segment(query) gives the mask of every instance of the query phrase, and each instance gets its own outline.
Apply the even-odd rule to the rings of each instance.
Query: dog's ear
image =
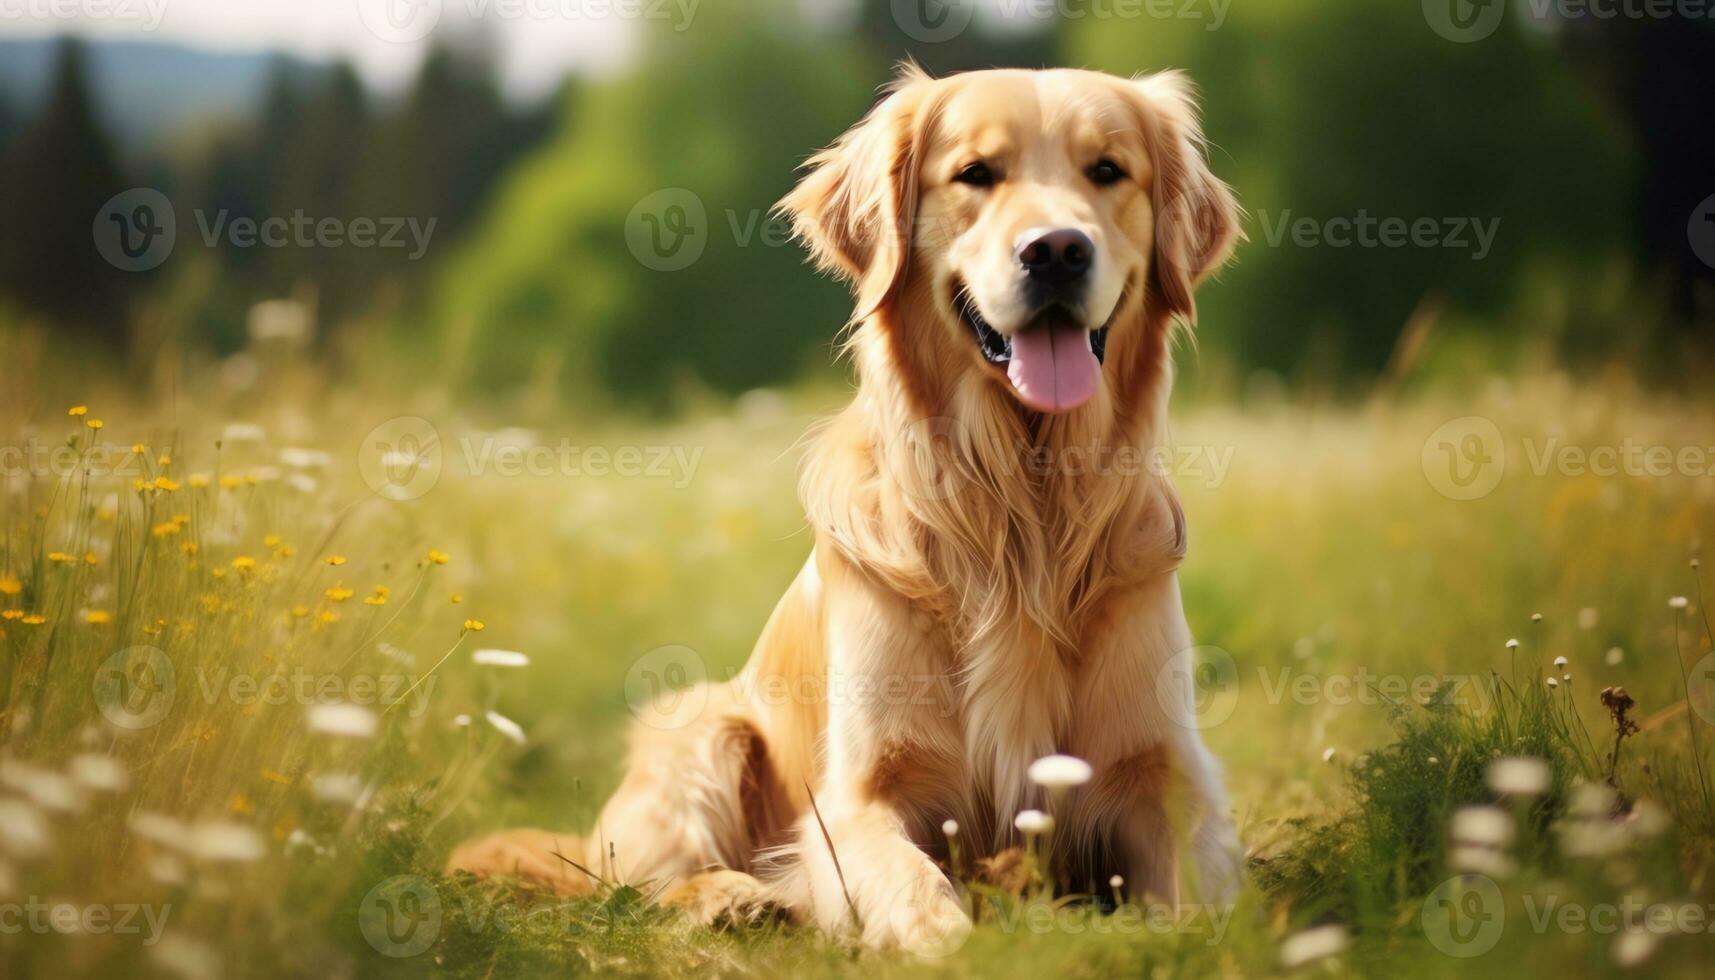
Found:
[[[907,269],[915,215],[922,138],[928,126],[927,93],[933,82],[921,69],[907,63],[881,102],[831,146],[806,162],[807,174],[775,208],[790,220],[795,237],[805,242],[817,266],[850,282],[858,298],[858,318],[868,314],[888,298],[901,281]]]
[[[1208,166],[1192,83],[1180,72],[1166,71],[1134,80],[1131,86],[1143,109],[1145,132],[1154,166],[1155,253],[1152,266],[1155,290],[1167,313],[1195,322],[1195,285],[1225,262],[1243,235],[1240,226],[1240,209],[1230,188],[1213,174]]]

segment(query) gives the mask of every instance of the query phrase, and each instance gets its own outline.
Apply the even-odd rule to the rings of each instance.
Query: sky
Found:
[[[675,24],[701,0],[0,0],[0,37],[54,36],[71,33],[93,40],[153,40],[219,50],[283,51],[316,60],[348,57],[371,83],[384,90],[399,90],[409,81],[434,38],[479,26],[493,36],[507,92],[525,98],[551,90],[568,70],[600,75],[623,69],[637,50],[640,16],[660,16]]]

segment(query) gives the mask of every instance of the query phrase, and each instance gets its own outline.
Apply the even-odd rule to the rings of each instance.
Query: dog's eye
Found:
[[[1127,177],[1126,173],[1118,164],[1111,160],[1103,158],[1090,168],[1088,175],[1092,182],[1100,186],[1107,186],[1117,183]]]
[[[964,167],[954,178],[956,182],[965,184],[975,187],[988,187],[993,185],[995,181],[994,174],[986,164],[979,162],[975,162]]]

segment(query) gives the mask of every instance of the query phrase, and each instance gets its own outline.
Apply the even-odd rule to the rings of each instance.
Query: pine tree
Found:
[[[122,341],[126,334],[125,301],[146,274],[122,272],[107,263],[98,251],[91,231],[97,212],[110,197],[128,188],[116,160],[112,143],[101,125],[87,79],[85,48],[80,42],[68,39],[60,44],[47,98],[8,149],[3,204],[12,229],[0,239],[0,289],[22,308],[62,325],[79,327],[110,341]]]

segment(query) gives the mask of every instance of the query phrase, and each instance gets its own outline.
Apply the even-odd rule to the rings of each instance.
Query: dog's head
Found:
[[[1086,70],[980,71],[935,80],[908,67],[883,102],[828,150],[811,159],[809,173],[781,204],[818,263],[850,279],[858,296],[858,319],[886,309],[917,370],[938,374],[937,386],[979,383],[1002,386],[1030,411],[1069,413],[1102,393],[1109,355],[1140,343],[1147,323],[1194,318],[1193,287],[1227,258],[1237,234],[1237,209],[1229,189],[1208,171],[1188,83],[1175,72],[1128,80]]]

